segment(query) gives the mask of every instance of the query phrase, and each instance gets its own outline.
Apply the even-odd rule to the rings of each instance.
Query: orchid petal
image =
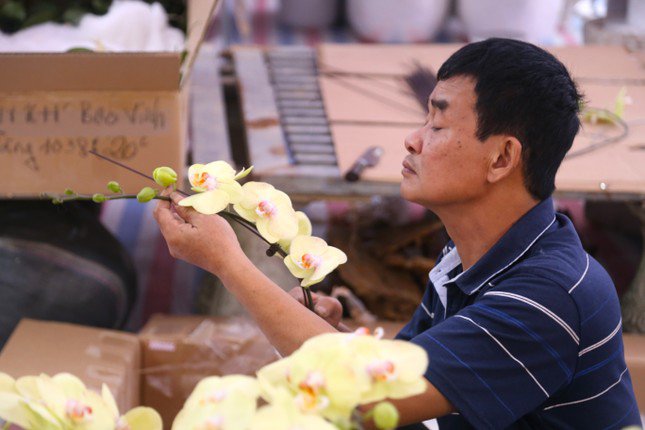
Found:
[[[75,376],[68,373],[61,373],[52,377],[51,381],[61,388],[63,393],[66,398],[80,398],[87,390],[84,384],[80,379]]]
[[[23,428],[28,429],[32,427],[33,419],[30,415],[29,410],[24,405],[24,399],[19,395],[7,392],[0,392],[0,418],[9,423],[15,424]]]
[[[305,254],[320,255],[327,249],[328,245],[323,239],[312,236],[296,236],[291,243],[290,254],[298,261]]]
[[[3,392],[7,392],[17,394],[17,392],[15,389],[15,381],[10,375],[0,372],[0,393]]]
[[[253,166],[250,166],[250,167],[246,169],[242,169],[239,173],[236,174],[234,178],[235,180],[239,180],[244,178],[249,175],[252,170],[253,170]]]
[[[115,420],[119,418],[119,412],[118,407],[114,398],[109,388],[106,384],[102,384],[102,388],[101,393],[103,401],[111,414]]]
[[[193,207],[197,212],[208,215],[211,215],[219,212],[226,208],[230,201],[230,197],[227,192],[217,189],[193,195],[180,200],[179,205],[185,207]]]
[[[198,185],[198,184],[194,182],[194,178],[204,171],[204,167],[206,167],[202,164],[194,164],[189,167],[188,172],[188,178],[191,185],[191,186],[196,188],[201,189]]]
[[[247,209],[242,206],[239,204],[234,204],[233,209],[242,217],[247,221],[255,223],[258,218],[258,216],[254,210]]]
[[[347,261],[347,257],[345,253],[339,249],[334,247],[328,247],[321,256],[322,262],[311,275],[311,276],[307,281],[307,286],[308,286],[321,281],[326,276],[338,267],[338,265],[343,264]]]
[[[228,178],[233,179],[236,173],[232,166],[226,162],[221,160],[209,163],[204,167],[204,171],[208,173],[211,176],[217,178],[218,181],[222,179]]]
[[[314,271],[311,269],[305,269],[300,267],[293,262],[292,258],[289,255],[284,258],[284,262],[286,266],[290,272],[294,277],[302,279],[309,275]]]
[[[218,189],[226,192],[229,196],[229,201],[234,204],[238,203],[242,199],[243,191],[242,186],[237,182],[231,179],[232,180],[223,180],[218,183]]]
[[[297,220],[293,210],[283,210],[291,208],[278,208],[278,215],[269,219],[268,228],[271,235],[277,238],[277,240],[286,239],[291,239],[297,235]]]
[[[256,222],[256,227],[261,236],[266,239],[270,243],[276,243],[280,238],[273,235],[270,228],[270,220],[266,218],[259,218]]]
[[[162,419],[158,412],[151,408],[147,407],[137,407],[127,412],[122,418],[127,422],[130,430],[162,430],[163,426]]]

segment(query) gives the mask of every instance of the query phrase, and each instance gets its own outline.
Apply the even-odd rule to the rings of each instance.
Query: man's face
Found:
[[[459,76],[443,81],[439,81],[429,99],[429,114],[425,125],[408,136],[404,142],[408,153],[403,163],[401,191],[403,197],[431,209],[464,203],[477,198],[484,191],[487,184],[486,178],[490,157],[490,145],[477,139],[476,135],[477,125],[475,84],[473,78]]]

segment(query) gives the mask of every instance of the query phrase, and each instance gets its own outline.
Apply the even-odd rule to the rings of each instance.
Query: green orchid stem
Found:
[[[306,306],[312,311],[314,311],[313,301],[311,291],[309,287],[300,287],[302,288],[306,298]]]
[[[59,200],[59,203],[62,203],[70,201],[93,201],[93,195],[88,195],[78,194],[66,196],[57,196],[46,194],[44,197]],[[114,195],[105,195],[105,201],[113,200],[126,199],[136,199],[138,195],[134,194],[118,194]],[[158,195],[152,198],[154,199],[167,201],[171,201],[170,197]]]
[[[289,255],[277,244],[273,244],[266,240],[257,230],[255,225],[238,215],[226,210],[222,210],[219,214],[226,217],[234,220],[264,241],[270,246],[267,251],[267,255],[272,256],[276,254],[280,255],[283,258]],[[91,149],[90,153],[104,160],[117,165],[136,174],[144,177],[150,180],[154,181],[154,178],[115,160],[109,157],[103,155]],[[310,289],[306,287],[302,287],[305,300],[305,304],[313,313],[313,302]],[[173,189],[177,192],[185,196],[189,196],[191,194],[180,189],[173,183]],[[172,201],[169,197],[163,196],[156,196],[155,198],[168,201]],[[131,198],[133,197],[119,197],[122,198]],[[68,199],[61,199],[62,201],[66,201]],[[112,200],[117,198],[108,198]],[[105,200],[108,200],[107,195]]]

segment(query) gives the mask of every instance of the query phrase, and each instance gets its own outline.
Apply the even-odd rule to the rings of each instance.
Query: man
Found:
[[[430,97],[427,123],[404,141],[408,154],[403,163],[401,193],[406,199],[422,204],[441,218],[451,239],[434,269],[421,304],[398,337],[421,345],[429,354],[426,393],[396,402],[404,423],[413,423],[438,416],[441,429],[484,428],[618,428],[641,423],[624,359],[619,305],[612,282],[600,265],[584,251],[569,219],[553,211],[554,176],[579,127],[578,111],[580,96],[565,67],[548,52],[529,44],[513,40],[492,39],[465,46],[447,60],[438,73],[438,84]],[[172,254],[215,273],[254,317],[269,339],[284,354],[289,354],[307,338],[336,328],[307,310],[255,268],[244,255],[230,226],[219,217],[202,215],[177,207],[178,216],[173,215],[169,203],[161,202],[156,215]],[[319,305],[330,306],[319,297]]]

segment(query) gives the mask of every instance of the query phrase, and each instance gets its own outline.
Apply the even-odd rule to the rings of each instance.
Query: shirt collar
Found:
[[[555,221],[555,212],[552,198],[547,198],[535,206],[514,224],[493,247],[470,268],[449,281],[454,283],[466,294],[470,295],[478,290],[498,274],[510,267],[524,255],[531,247],[551,226]]]

